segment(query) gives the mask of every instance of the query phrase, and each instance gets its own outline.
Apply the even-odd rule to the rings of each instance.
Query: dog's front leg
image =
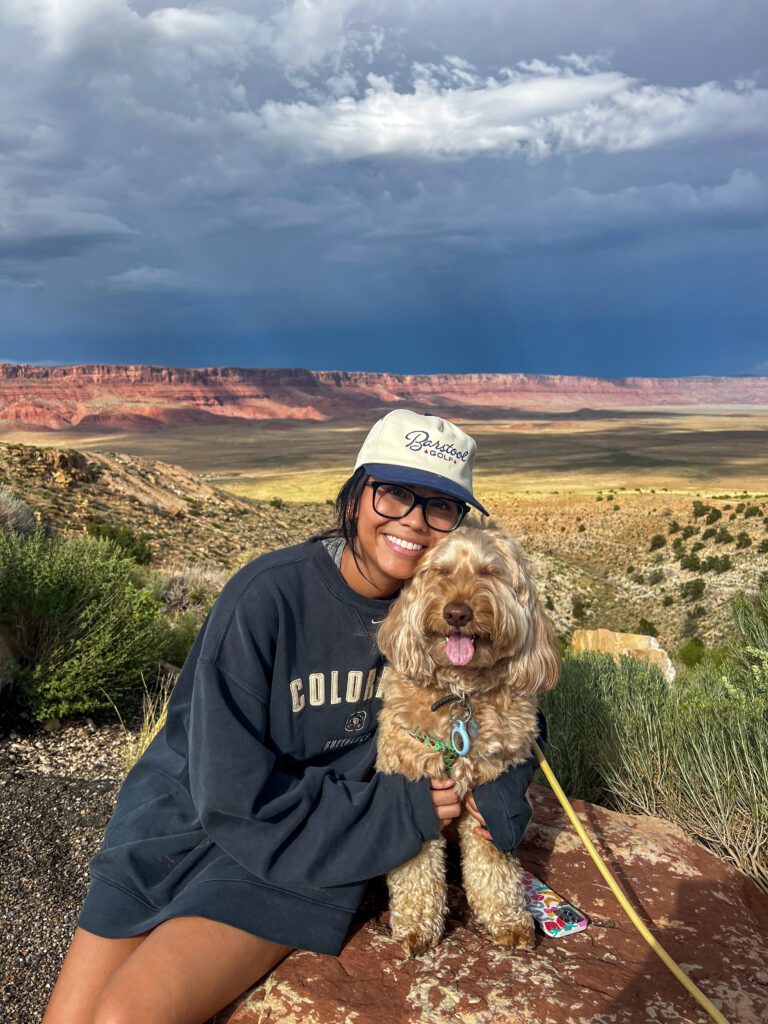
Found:
[[[438,943],[442,933],[447,909],[445,869],[445,840],[441,837],[426,842],[417,856],[410,861],[388,873],[387,880],[390,897],[390,924],[393,937],[399,941],[407,956],[417,956]]]
[[[527,910],[521,867],[514,855],[500,851],[488,840],[474,833],[477,822],[464,811],[459,822],[463,881],[468,902],[479,921],[485,928],[493,940],[503,946],[532,951],[535,945],[534,922]]]

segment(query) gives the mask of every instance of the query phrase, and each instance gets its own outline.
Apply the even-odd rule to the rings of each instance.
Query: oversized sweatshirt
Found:
[[[101,848],[91,862],[91,885],[78,924],[105,937],[124,937],[145,931],[172,917],[195,915],[221,921],[279,943],[325,953],[339,952],[368,880],[411,859],[439,831],[427,780],[416,782],[374,771],[381,657],[375,646],[375,631],[390,602],[363,598],[346,585],[324,543],[314,540],[260,557],[228,581],[198,634],[171,696],[166,724],[124,781]],[[495,843],[502,849],[514,849],[531,816],[525,794],[535,767],[533,758],[474,791]]]

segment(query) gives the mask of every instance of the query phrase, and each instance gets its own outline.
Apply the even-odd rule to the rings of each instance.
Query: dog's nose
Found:
[[[473,619],[473,611],[471,607],[464,603],[454,602],[450,602],[444,606],[443,615],[449,625],[457,629],[463,627]]]

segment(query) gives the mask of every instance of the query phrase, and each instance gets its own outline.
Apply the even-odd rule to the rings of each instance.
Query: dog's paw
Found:
[[[535,948],[535,926],[534,921],[530,914],[525,913],[512,922],[507,922],[490,930],[491,938],[500,945],[509,948],[531,951]]]
[[[429,935],[413,930],[404,935],[397,936],[400,940],[400,944],[406,956],[411,958],[419,956],[426,952],[430,948],[436,946],[439,940],[439,936]]]

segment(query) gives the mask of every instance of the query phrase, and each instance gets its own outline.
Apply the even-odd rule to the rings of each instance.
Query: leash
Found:
[[[535,739],[531,746],[548,781],[595,864],[630,919],[645,940],[678,980],[706,1011],[716,1024],[729,1024],[727,1019],[669,955],[649,930],[629,903],[623,892],[600,857],[592,842],[582,826]]]

